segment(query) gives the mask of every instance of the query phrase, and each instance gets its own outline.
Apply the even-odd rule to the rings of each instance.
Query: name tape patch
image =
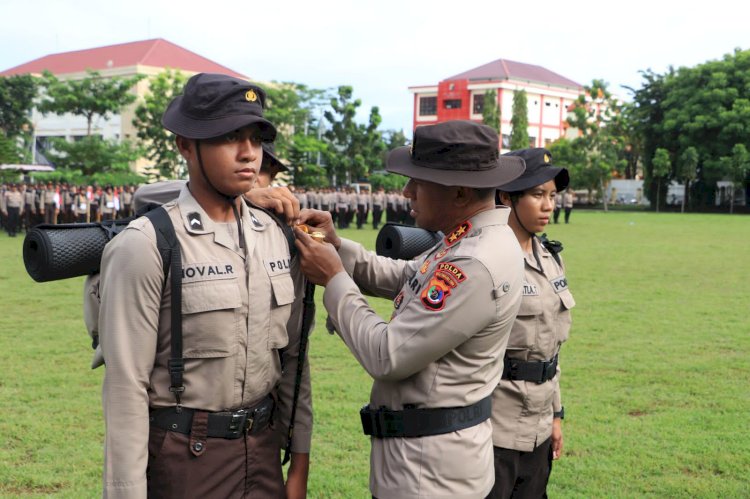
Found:
[[[236,277],[234,266],[232,263],[216,262],[211,262],[207,263],[190,263],[182,267],[182,278],[183,282],[194,282],[214,280],[231,279]]]

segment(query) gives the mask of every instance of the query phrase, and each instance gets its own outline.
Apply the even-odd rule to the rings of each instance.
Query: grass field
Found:
[[[591,498],[608,497],[750,497],[750,217],[744,216],[574,211],[570,225],[551,226],[547,234],[564,242],[569,284],[577,300],[571,338],[562,351],[565,453],[553,468],[549,490],[551,497]],[[89,370],[90,346],[81,317],[82,278],[37,285],[26,275],[21,258],[22,238],[11,239],[0,234],[0,445],[0,497],[96,497],[101,495],[100,477],[103,431],[100,401],[101,370]],[[316,426],[311,459],[310,497],[366,498],[368,493],[369,442],[359,429],[358,410],[368,399],[370,380],[338,338],[324,332],[325,312],[319,304],[316,329],[311,341]],[[350,230],[341,233],[374,248],[375,232]],[[387,318],[393,305],[381,300],[370,300],[374,308]]]

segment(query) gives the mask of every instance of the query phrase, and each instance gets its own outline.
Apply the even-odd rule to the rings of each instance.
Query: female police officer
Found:
[[[570,310],[575,303],[567,285],[564,266],[558,253],[562,247],[535,236],[548,224],[555,205],[555,195],[568,185],[569,175],[566,169],[552,166],[550,152],[541,147],[510,152],[506,154],[523,158],[526,163],[526,172],[515,180],[499,187],[499,200],[513,210],[508,223],[516,236],[525,255],[525,266],[522,302],[511,332],[505,356],[503,376],[493,395],[493,442],[495,458],[495,484],[489,498],[526,497],[545,497],[552,459],[560,458],[563,446],[561,423],[564,414],[560,395],[558,357],[561,344],[567,339],[571,323]]]

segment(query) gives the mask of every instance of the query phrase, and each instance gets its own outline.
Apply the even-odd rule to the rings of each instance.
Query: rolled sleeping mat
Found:
[[[388,222],[381,229],[378,234],[376,241],[376,253],[381,256],[397,259],[410,260],[431,248],[441,240],[443,236],[442,232],[433,232],[420,228],[402,224]]]
[[[38,225],[28,232],[23,242],[23,259],[28,274],[37,282],[45,282],[98,273],[104,247],[112,238],[127,227],[132,219],[125,219],[101,223],[69,224],[46,224]]]

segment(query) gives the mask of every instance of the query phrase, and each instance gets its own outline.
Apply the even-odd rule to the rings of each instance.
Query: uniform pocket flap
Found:
[[[206,281],[191,283],[187,285],[183,285],[182,292],[182,310],[183,314],[192,314],[218,310],[232,309],[241,307],[241,297],[240,292],[236,278],[218,281]]]
[[[571,292],[569,290],[565,290],[559,294],[561,300],[564,307],[569,310],[574,307],[576,303]]]
[[[295,296],[293,282],[289,274],[285,274],[271,277],[271,282],[274,298],[277,306],[287,305],[293,303]]]

